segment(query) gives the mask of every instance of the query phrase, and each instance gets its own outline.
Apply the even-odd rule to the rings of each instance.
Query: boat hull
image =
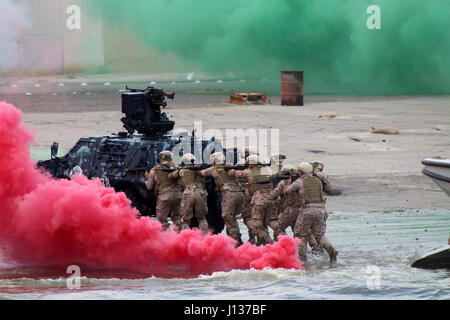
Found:
[[[450,198],[450,159],[423,159],[422,164],[426,166],[422,171],[423,174],[431,178]]]
[[[428,251],[423,248],[418,248],[415,254],[411,260],[411,266],[417,268],[434,269],[438,269],[445,268],[450,269],[450,245],[447,245],[440,248],[435,249],[431,251]]]

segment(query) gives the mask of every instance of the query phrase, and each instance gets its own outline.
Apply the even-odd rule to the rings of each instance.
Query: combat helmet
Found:
[[[162,164],[166,164],[174,159],[172,157],[172,152],[168,151],[163,151],[159,153],[157,157],[157,162]]]
[[[303,162],[299,164],[298,167],[299,172],[302,172],[306,174],[309,174],[313,172],[313,167],[310,163],[306,162]]]
[[[255,165],[260,163],[260,157],[258,155],[252,154],[254,155],[249,155],[246,159],[246,163],[249,164],[255,164]]]
[[[310,163],[313,167],[314,170],[323,171],[324,167],[323,163],[319,161],[315,160],[317,161],[314,161]]]
[[[226,159],[223,153],[219,152],[215,152],[217,153],[213,153],[210,157],[211,164],[224,164],[226,160]]]
[[[298,169],[292,166],[286,165],[287,166],[283,166],[283,168],[281,170],[281,174],[283,175],[287,175],[294,176],[298,175]]]
[[[286,159],[286,155],[277,153],[273,153],[275,154],[272,154],[271,159],[272,162],[281,162]]]
[[[182,156],[181,160],[184,165],[193,164],[194,164],[195,160],[196,160],[194,155],[190,153],[187,153]]]
[[[246,158],[251,155],[257,155],[259,154],[256,147],[252,146],[248,146],[250,147],[246,147],[244,153]]]

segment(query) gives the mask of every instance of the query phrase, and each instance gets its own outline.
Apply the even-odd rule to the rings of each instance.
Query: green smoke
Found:
[[[102,7],[106,18],[112,23],[127,26],[145,44],[163,53],[172,53],[194,64],[202,71],[212,73],[227,73],[250,74],[279,80],[281,70],[303,70],[305,74],[305,92],[365,94],[417,94],[450,93],[450,2],[446,0],[279,0],[137,0],[130,1],[113,0],[93,0],[95,4]],[[371,5],[377,5],[381,11],[381,29],[369,30],[366,21],[372,15],[365,11]]]

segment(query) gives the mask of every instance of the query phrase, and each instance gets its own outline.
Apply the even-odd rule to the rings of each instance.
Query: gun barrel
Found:
[[[244,170],[250,167],[247,165],[236,165],[234,166],[226,166],[225,165],[224,170],[228,171],[229,170]]]
[[[182,166],[182,169],[194,170],[195,171],[202,170],[212,167],[212,165],[208,164],[200,164],[202,165],[186,166]]]
[[[276,175],[264,180],[256,182],[252,182],[255,184],[262,184],[277,183],[281,181],[282,180],[286,180],[290,178],[292,178],[294,182],[298,177],[299,176],[283,175]]]
[[[162,93],[162,95],[168,98],[169,99],[173,100],[175,95],[175,92],[171,92],[169,93],[163,90]]]

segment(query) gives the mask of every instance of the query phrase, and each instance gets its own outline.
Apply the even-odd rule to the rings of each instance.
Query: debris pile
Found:
[[[261,92],[256,92],[258,93],[232,93],[228,101],[229,104],[248,105],[254,104],[253,105],[271,104],[270,100],[267,98],[265,94]]]

